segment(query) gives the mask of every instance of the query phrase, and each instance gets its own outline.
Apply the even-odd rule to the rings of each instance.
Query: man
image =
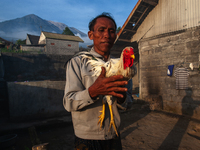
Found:
[[[122,149],[120,137],[117,137],[113,128],[108,132],[110,120],[109,117],[110,116],[108,106],[106,106],[106,114],[104,122],[104,126],[102,128],[97,124],[99,119],[98,117],[102,108],[102,97],[105,95],[110,95],[114,96],[118,98],[118,103],[123,103],[126,97],[126,93],[127,89],[125,86],[128,82],[123,80],[123,76],[119,75],[114,76],[107,78],[105,76],[105,68],[102,68],[102,71],[99,77],[92,77],[91,66],[86,64],[87,61],[81,59],[81,56],[76,56],[71,59],[67,64],[66,73],[66,80],[65,93],[63,101],[64,106],[67,111],[71,112],[73,124],[75,135],[75,149],[102,150],[120,150]],[[89,24],[89,28],[88,37],[92,40],[94,45],[90,52],[94,56],[100,58],[106,62],[110,57],[110,50],[112,47],[116,38],[116,24],[113,18],[107,13],[103,13],[92,20]],[[119,129],[120,121],[120,117],[117,108],[116,103],[113,103],[113,109],[114,117],[117,129]]]

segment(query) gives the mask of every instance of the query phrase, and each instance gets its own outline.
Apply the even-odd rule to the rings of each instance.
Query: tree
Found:
[[[26,40],[22,40],[20,39],[16,41],[16,45],[19,45],[26,44]]]
[[[64,29],[62,34],[69,35],[73,35],[74,36],[73,32],[67,27],[64,28],[66,29]]]
[[[116,31],[117,34],[120,30],[122,28],[120,27],[122,26],[119,26]]]

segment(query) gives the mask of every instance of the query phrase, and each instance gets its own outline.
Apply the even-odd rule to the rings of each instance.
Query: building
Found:
[[[45,44],[45,53],[50,54],[55,54],[68,55],[73,54],[79,51],[79,42],[84,42],[81,38],[77,36],[67,35],[60,34],[54,33],[45,32],[41,32],[41,34],[39,40],[39,44]]]
[[[22,51],[28,51],[32,53],[40,53],[42,52],[43,54],[44,50],[44,46],[45,46],[44,44],[42,45],[43,44],[39,45],[38,43],[40,36],[33,35],[27,34],[26,40],[26,44],[25,45],[21,45],[20,48]]]
[[[3,48],[7,46],[7,48],[13,43],[11,42],[10,42],[0,37],[0,48]]]
[[[137,79],[133,79],[134,86],[139,88],[139,98],[144,100],[149,103],[150,108],[153,110],[159,110],[182,115],[188,115],[194,118],[200,119],[200,43],[200,0],[139,0],[128,17],[118,34],[113,50],[115,48],[114,54],[118,55],[125,46],[133,46],[136,54],[136,60],[135,62],[138,69],[138,74]],[[184,69],[184,73],[179,71]],[[169,70],[171,74],[167,74]],[[183,88],[179,86],[183,84]],[[178,79],[183,79],[182,81]]]
[[[38,43],[40,36],[33,35],[27,34],[26,41],[26,45],[38,45]]]

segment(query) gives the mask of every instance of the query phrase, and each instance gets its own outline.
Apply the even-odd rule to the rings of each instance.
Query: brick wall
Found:
[[[70,55],[70,54],[72,55],[77,52],[79,51],[79,42],[73,41],[60,40],[52,39],[46,39],[46,51],[44,51],[48,54],[55,54],[66,55]]]
[[[162,110],[173,113],[187,115],[200,119],[200,72],[199,68],[200,62],[200,27],[190,29],[167,34],[157,36],[146,39],[142,39],[139,43],[140,61],[140,69],[139,67],[140,75],[140,98],[144,99],[149,102],[151,109],[157,109]],[[174,74],[175,69],[180,67],[185,67],[189,70],[188,84],[189,90],[176,90],[176,78]],[[173,76],[167,76],[168,65],[174,65]],[[195,69],[191,70],[189,66],[192,62]]]

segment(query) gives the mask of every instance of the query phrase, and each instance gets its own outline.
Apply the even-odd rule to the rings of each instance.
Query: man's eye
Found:
[[[114,30],[110,30],[110,33],[115,33],[115,31]]]
[[[100,29],[97,31],[101,32],[104,32],[104,29]]]

